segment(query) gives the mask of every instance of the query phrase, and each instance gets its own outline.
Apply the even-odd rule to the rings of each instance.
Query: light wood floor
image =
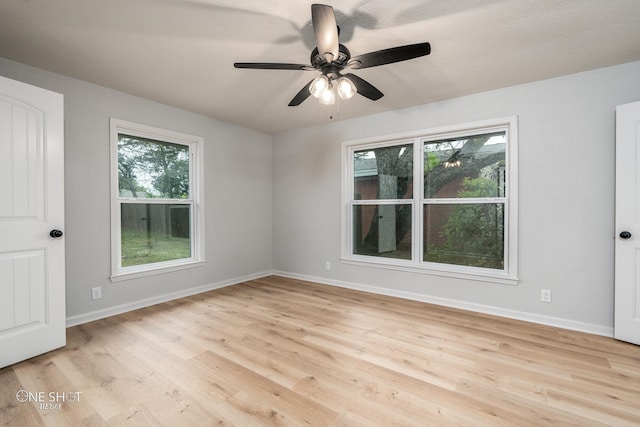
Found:
[[[0,424],[13,426],[146,425],[181,426],[229,425],[344,426],[445,426],[640,425],[640,347],[602,337],[414,302],[276,277],[268,277],[70,328],[67,347],[0,370]],[[21,403],[16,396],[20,389],[32,393],[44,392],[48,402],[51,392],[70,397],[66,402],[53,395],[60,408],[40,407],[40,398]]]

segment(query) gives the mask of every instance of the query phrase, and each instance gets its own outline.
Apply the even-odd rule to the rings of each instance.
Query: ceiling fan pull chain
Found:
[[[332,113],[330,116],[330,120],[333,120],[335,116],[337,119],[340,115],[340,104],[341,100],[339,96],[337,96],[336,99],[336,101],[333,107],[334,109],[333,115]]]

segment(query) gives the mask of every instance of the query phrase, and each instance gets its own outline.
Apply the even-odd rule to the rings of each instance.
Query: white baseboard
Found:
[[[272,275],[272,271],[267,271],[226,280],[196,287],[186,289],[141,300],[106,308],[73,316],[67,317],[65,326],[70,327],[112,316],[123,313],[142,308],[173,300],[213,290]]]
[[[386,288],[377,287],[355,283],[333,280],[325,278],[280,271],[272,271],[273,275],[308,281],[372,293],[418,301],[487,314],[530,322],[598,335],[613,337],[613,328],[605,326],[566,319],[525,312],[445,298],[435,297],[426,295]]]
[[[217,289],[268,276],[273,275],[314,282],[322,284],[412,300],[503,317],[599,335],[613,337],[613,328],[605,326],[525,312],[445,298],[436,297],[393,289],[377,287],[355,283],[335,280],[319,277],[275,270],[258,273],[235,278],[170,293],[69,317],[65,320],[68,328],[74,326],[161,303]]]

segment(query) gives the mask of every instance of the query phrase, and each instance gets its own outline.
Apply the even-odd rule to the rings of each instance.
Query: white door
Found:
[[[59,94],[5,78],[0,76],[0,368],[65,345],[66,341],[65,290],[65,251],[63,237],[51,237],[53,230],[63,230],[64,223],[63,164],[64,159],[63,122],[63,97]]]
[[[614,332],[615,338],[640,345],[640,177],[640,102],[620,106],[616,107],[616,232],[615,255],[615,317]]]

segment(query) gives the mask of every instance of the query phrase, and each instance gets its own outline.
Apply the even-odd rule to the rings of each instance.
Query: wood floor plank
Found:
[[[212,352],[206,352],[196,357],[197,361],[209,368],[208,372],[216,371],[217,376],[224,377],[232,376],[242,391],[233,395],[232,399],[238,400],[243,395],[243,401],[255,402],[259,401],[268,405],[271,409],[268,414],[269,419],[273,417],[279,416],[290,425],[313,425],[314,420],[331,420],[338,414],[320,403],[294,392],[290,388],[284,387],[269,379],[226,358],[219,356]]]
[[[0,370],[0,425],[10,426],[178,426],[395,426],[635,426],[640,425],[640,347],[603,337],[461,310],[275,276],[271,276],[126,313],[67,329],[67,347]],[[80,400],[67,402],[58,409],[43,409],[38,402],[18,401],[15,394],[22,389],[31,392],[81,392]]]
[[[13,369],[4,368],[0,370],[0,425],[5,426],[23,426],[27,427],[34,426],[43,426],[44,422],[38,413],[36,406],[32,405],[25,405],[19,400],[18,393],[24,391],[24,387],[20,380]]]

